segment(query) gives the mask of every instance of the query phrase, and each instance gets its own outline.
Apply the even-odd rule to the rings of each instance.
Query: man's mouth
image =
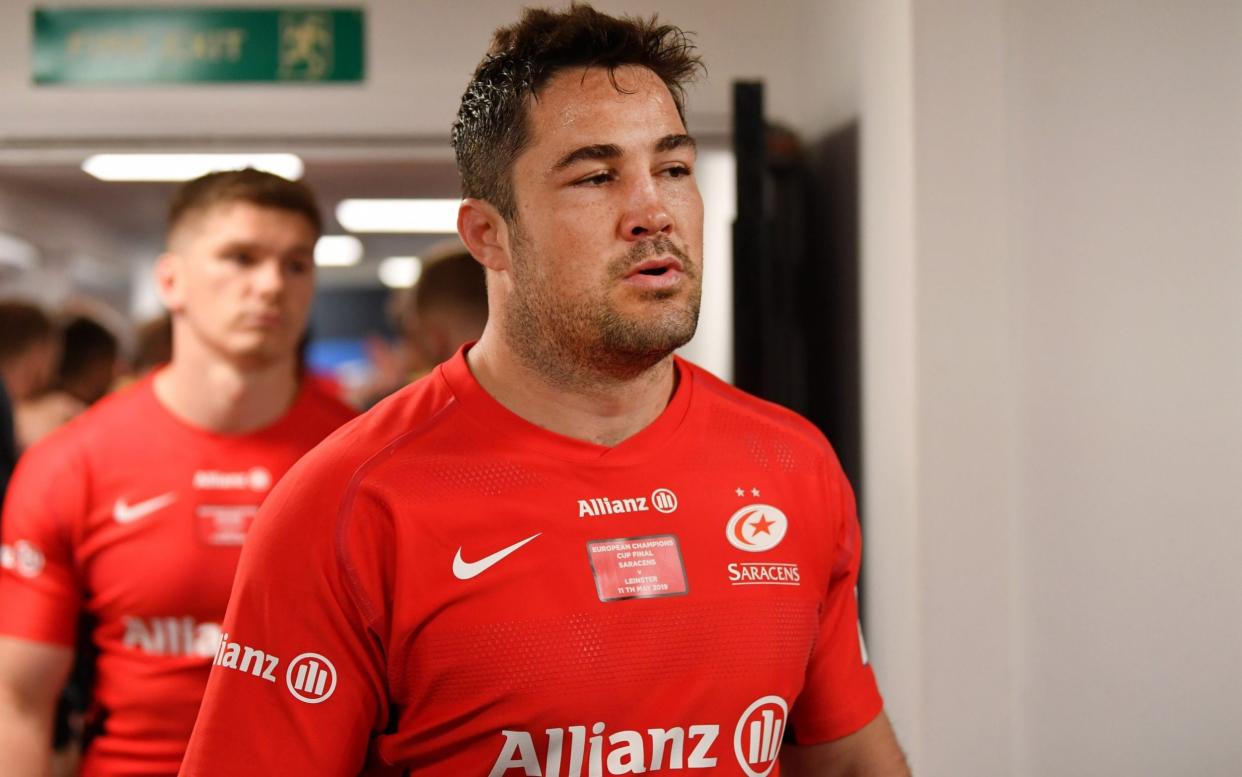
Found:
[[[284,319],[279,312],[259,312],[250,314],[244,317],[244,321],[248,326],[265,329],[279,327]]]
[[[676,257],[666,256],[646,260],[632,267],[626,277],[631,278],[635,276],[640,276],[660,277],[670,273],[680,273],[684,271],[682,263]]]
[[[645,260],[632,266],[624,277],[624,281],[628,284],[649,290],[659,290],[672,289],[680,283],[684,273],[684,266],[678,258],[670,255],[666,255]]]

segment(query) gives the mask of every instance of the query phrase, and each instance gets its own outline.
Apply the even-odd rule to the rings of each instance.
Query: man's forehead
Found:
[[[646,67],[622,66],[612,70],[600,67],[574,68],[559,72],[544,85],[531,103],[530,116],[533,145],[543,145],[552,156],[581,143],[618,143],[617,134],[642,136],[642,143],[654,146],[661,138],[671,134],[685,134],[685,129],[671,93],[660,77]]]
[[[535,104],[556,107],[566,104],[581,106],[631,104],[638,99],[653,100],[675,112],[676,104],[668,87],[656,73],[648,68],[634,65],[624,65],[612,68],[594,66],[569,68],[556,73],[535,94]]]

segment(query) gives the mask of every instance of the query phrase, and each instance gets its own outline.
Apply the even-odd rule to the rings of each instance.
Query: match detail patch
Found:
[[[258,505],[199,505],[196,509],[196,515],[199,540],[206,544],[217,546],[238,546],[242,544],[258,510]]]
[[[677,538],[673,535],[657,535],[644,537],[596,540],[587,543],[588,554],[600,600],[605,602],[628,599],[683,595],[689,592],[685,569]]]

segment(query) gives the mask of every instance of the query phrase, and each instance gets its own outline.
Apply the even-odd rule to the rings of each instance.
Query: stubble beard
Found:
[[[632,380],[658,364],[693,337],[697,324],[702,291],[698,270],[672,241],[662,235],[636,244],[629,252],[609,263],[599,292],[577,300],[560,297],[534,257],[531,243],[514,228],[513,292],[506,310],[504,331],[508,344],[524,362],[556,384],[571,388]],[[641,320],[624,314],[611,303],[608,292],[634,264],[649,256],[671,254],[681,259],[689,292],[674,290],[646,292],[649,300],[664,301],[655,315]],[[684,294],[684,303],[675,299]]]

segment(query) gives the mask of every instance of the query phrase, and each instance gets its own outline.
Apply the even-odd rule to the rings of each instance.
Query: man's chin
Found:
[[[283,362],[294,360],[296,356],[296,349],[285,342],[260,342],[238,343],[227,350],[226,357],[232,362],[243,369],[252,370],[259,370],[275,366]]]
[[[689,342],[697,328],[697,316],[684,311],[681,315],[632,320],[624,327],[609,328],[605,331],[602,344],[604,348],[616,355],[631,354],[644,360],[659,360]]]

